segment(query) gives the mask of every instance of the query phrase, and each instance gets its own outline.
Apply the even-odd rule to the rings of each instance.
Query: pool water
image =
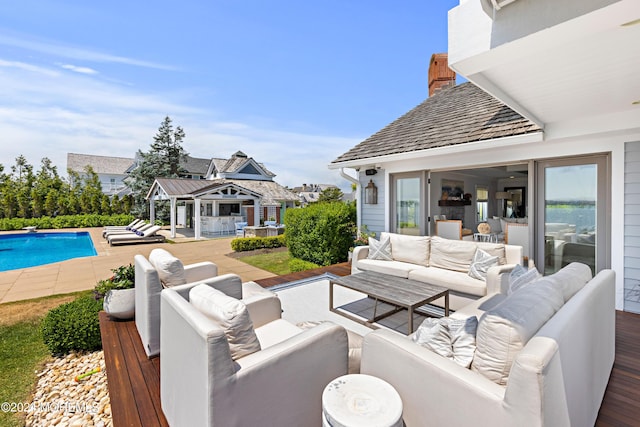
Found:
[[[31,233],[10,234],[0,235],[0,271],[5,271],[42,265],[80,257],[95,256],[97,253],[88,232],[35,232]]]

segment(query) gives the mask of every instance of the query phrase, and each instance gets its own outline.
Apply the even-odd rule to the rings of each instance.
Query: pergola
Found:
[[[150,222],[155,221],[155,200],[170,200],[170,214],[171,238],[176,237],[176,213],[178,201],[192,201],[195,206],[194,210],[195,216],[194,231],[195,239],[201,239],[201,201],[235,201],[242,202],[246,200],[253,200],[254,223],[258,224],[260,220],[260,208],[263,198],[261,194],[243,187],[235,183],[224,180],[216,180],[212,181],[170,178],[157,178],[145,198],[150,201]]]

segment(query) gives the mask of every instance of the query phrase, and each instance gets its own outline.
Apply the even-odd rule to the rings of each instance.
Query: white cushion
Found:
[[[391,242],[391,253],[394,260],[426,266],[429,266],[429,262],[430,236],[412,236],[383,232],[381,235],[381,240],[388,236]]]
[[[592,272],[590,267],[585,264],[574,262],[564,267],[557,272],[546,277],[561,290],[565,303],[586,284],[592,277]]]
[[[498,265],[503,265],[507,263],[506,258],[506,251],[504,243],[477,242],[476,243],[477,247],[488,253],[493,256],[498,256]]]
[[[529,340],[557,311],[563,304],[563,298],[561,292],[549,281],[543,278],[538,281],[535,286],[526,286],[510,295],[494,308],[484,313],[479,320],[476,338],[476,350],[471,369],[481,374],[500,385],[506,385],[512,364],[517,354],[526,344]]]
[[[476,244],[472,242],[446,239],[434,235],[431,240],[431,253],[429,261],[430,266],[443,268],[449,270],[458,271],[467,273],[471,264],[477,248]]]
[[[490,267],[498,265],[498,256],[493,256],[481,249],[477,248],[468,273],[473,278],[486,281],[487,272]]]
[[[149,261],[155,268],[158,274],[160,280],[164,287],[169,287],[185,284],[186,282],[183,263],[167,251],[163,249],[153,249],[149,256]]]
[[[527,285],[537,280],[542,277],[540,273],[534,268],[527,269],[523,267],[518,263],[514,268],[509,275],[509,286],[507,292],[507,296]]]
[[[368,242],[369,246],[368,259],[389,261],[393,260],[391,252],[391,243],[388,235],[384,235],[380,241],[372,237],[369,237]]]
[[[248,311],[245,305],[242,301],[228,296],[216,289],[205,284],[201,284],[196,286],[189,291],[189,299],[191,303],[195,308],[218,324],[225,332],[228,341],[232,359],[236,360],[261,349],[260,344],[253,328],[253,324]]]
[[[447,317],[441,318],[426,318],[411,339],[418,344],[442,356],[450,359],[461,366],[468,368],[472,362],[476,346],[476,331],[478,322],[476,317],[471,317],[463,319],[458,319]]]

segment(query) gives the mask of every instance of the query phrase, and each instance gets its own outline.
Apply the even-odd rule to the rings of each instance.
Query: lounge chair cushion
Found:
[[[170,287],[185,284],[186,281],[183,263],[167,251],[163,249],[153,249],[149,256],[149,260],[156,270],[160,280],[164,287]]]
[[[516,356],[529,340],[564,304],[562,293],[551,281],[543,278],[533,285],[523,287],[506,298],[494,308],[484,313],[479,320],[476,338],[476,350],[471,369],[481,374],[500,385],[506,385],[512,366]]]
[[[565,303],[582,288],[592,277],[592,272],[590,267],[586,264],[574,262],[564,267],[560,270],[552,275],[548,276],[548,279],[558,287],[562,292]]]
[[[191,303],[195,308],[218,324],[224,331],[227,338],[232,359],[235,360],[261,350],[260,343],[254,330],[252,322],[245,304],[240,300],[228,296],[216,289],[205,284],[201,284],[196,286],[189,291],[189,299]]]

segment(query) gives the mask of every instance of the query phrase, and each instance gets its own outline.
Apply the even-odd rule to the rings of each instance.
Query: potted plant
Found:
[[[119,319],[130,319],[134,317],[135,309],[135,266],[131,264],[125,266],[121,266],[111,270],[115,274],[108,279],[100,280],[94,288],[94,294],[97,300],[103,299],[103,308],[111,317]]]
[[[367,225],[362,225],[359,230],[358,230],[353,242],[353,246],[349,250],[349,260],[351,260],[354,248],[360,246],[364,246],[368,245],[369,241],[369,237],[375,237],[376,233],[374,232],[369,232]]]

